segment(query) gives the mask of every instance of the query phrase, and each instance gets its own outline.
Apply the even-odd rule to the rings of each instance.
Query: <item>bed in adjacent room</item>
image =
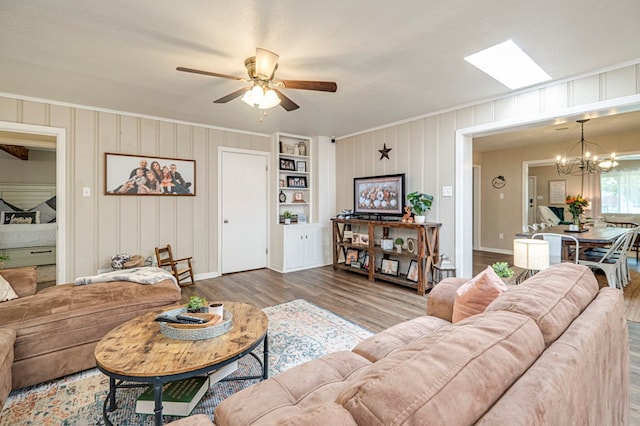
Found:
[[[11,267],[49,265],[56,263],[56,237],[57,233],[55,184],[0,184],[0,255],[10,257],[4,263],[5,268]]]

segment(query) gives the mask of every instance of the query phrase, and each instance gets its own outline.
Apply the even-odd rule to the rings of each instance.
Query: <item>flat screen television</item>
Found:
[[[358,216],[366,215],[375,216],[402,216],[404,212],[405,188],[405,174],[394,174],[392,175],[361,177],[354,178],[354,214]]]

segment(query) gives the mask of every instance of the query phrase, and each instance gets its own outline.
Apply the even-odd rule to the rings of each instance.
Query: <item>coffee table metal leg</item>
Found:
[[[109,386],[110,390],[108,398],[109,400],[108,412],[109,411],[111,412],[116,410],[117,408],[115,393],[116,393],[116,379],[111,377],[109,379]]]
[[[153,384],[154,390],[154,401],[155,405],[154,409],[155,417],[155,426],[162,426],[162,412],[163,408],[162,401],[162,383],[157,382]]]
[[[265,334],[263,345],[263,380],[269,379],[268,378],[268,367],[269,369],[268,360],[269,351],[268,348],[268,334]]]

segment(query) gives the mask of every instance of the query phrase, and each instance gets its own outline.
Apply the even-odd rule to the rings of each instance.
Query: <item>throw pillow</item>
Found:
[[[22,209],[11,204],[4,200],[0,198],[0,211],[22,211]]]
[[[0,302],[6,301],[18,298],[18,296],[8,282],[0,274]]]
[[[39,204],[35,207],[27,211],[32,212],[36,211],[40,213],[40,223],[50,223],[55,222],[56,216],[56,195],[48,200]]]
[[[2,211],[0,214],[0,224],[40,224],[40,212],[34,211],[35,212],[15,211]]]
[[[498,295],[507,290],[507,287],[502,280],[495,272],[490,265],[487,268],[469,281],[458,288],[454,301],[452,319],[453,323],[460,321],[470,316],[484,312],[485,309]]]

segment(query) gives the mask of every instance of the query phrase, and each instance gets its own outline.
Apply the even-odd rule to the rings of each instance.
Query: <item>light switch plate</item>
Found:
[[[451,197],[453,194],[453,187],[451,186],[443,186],[442,189],[442,196],[445,197]]]
[[[83,187],[82,189],[82,193],[83,197],[90,197],[91,195],[91,188],[89,187]]]

